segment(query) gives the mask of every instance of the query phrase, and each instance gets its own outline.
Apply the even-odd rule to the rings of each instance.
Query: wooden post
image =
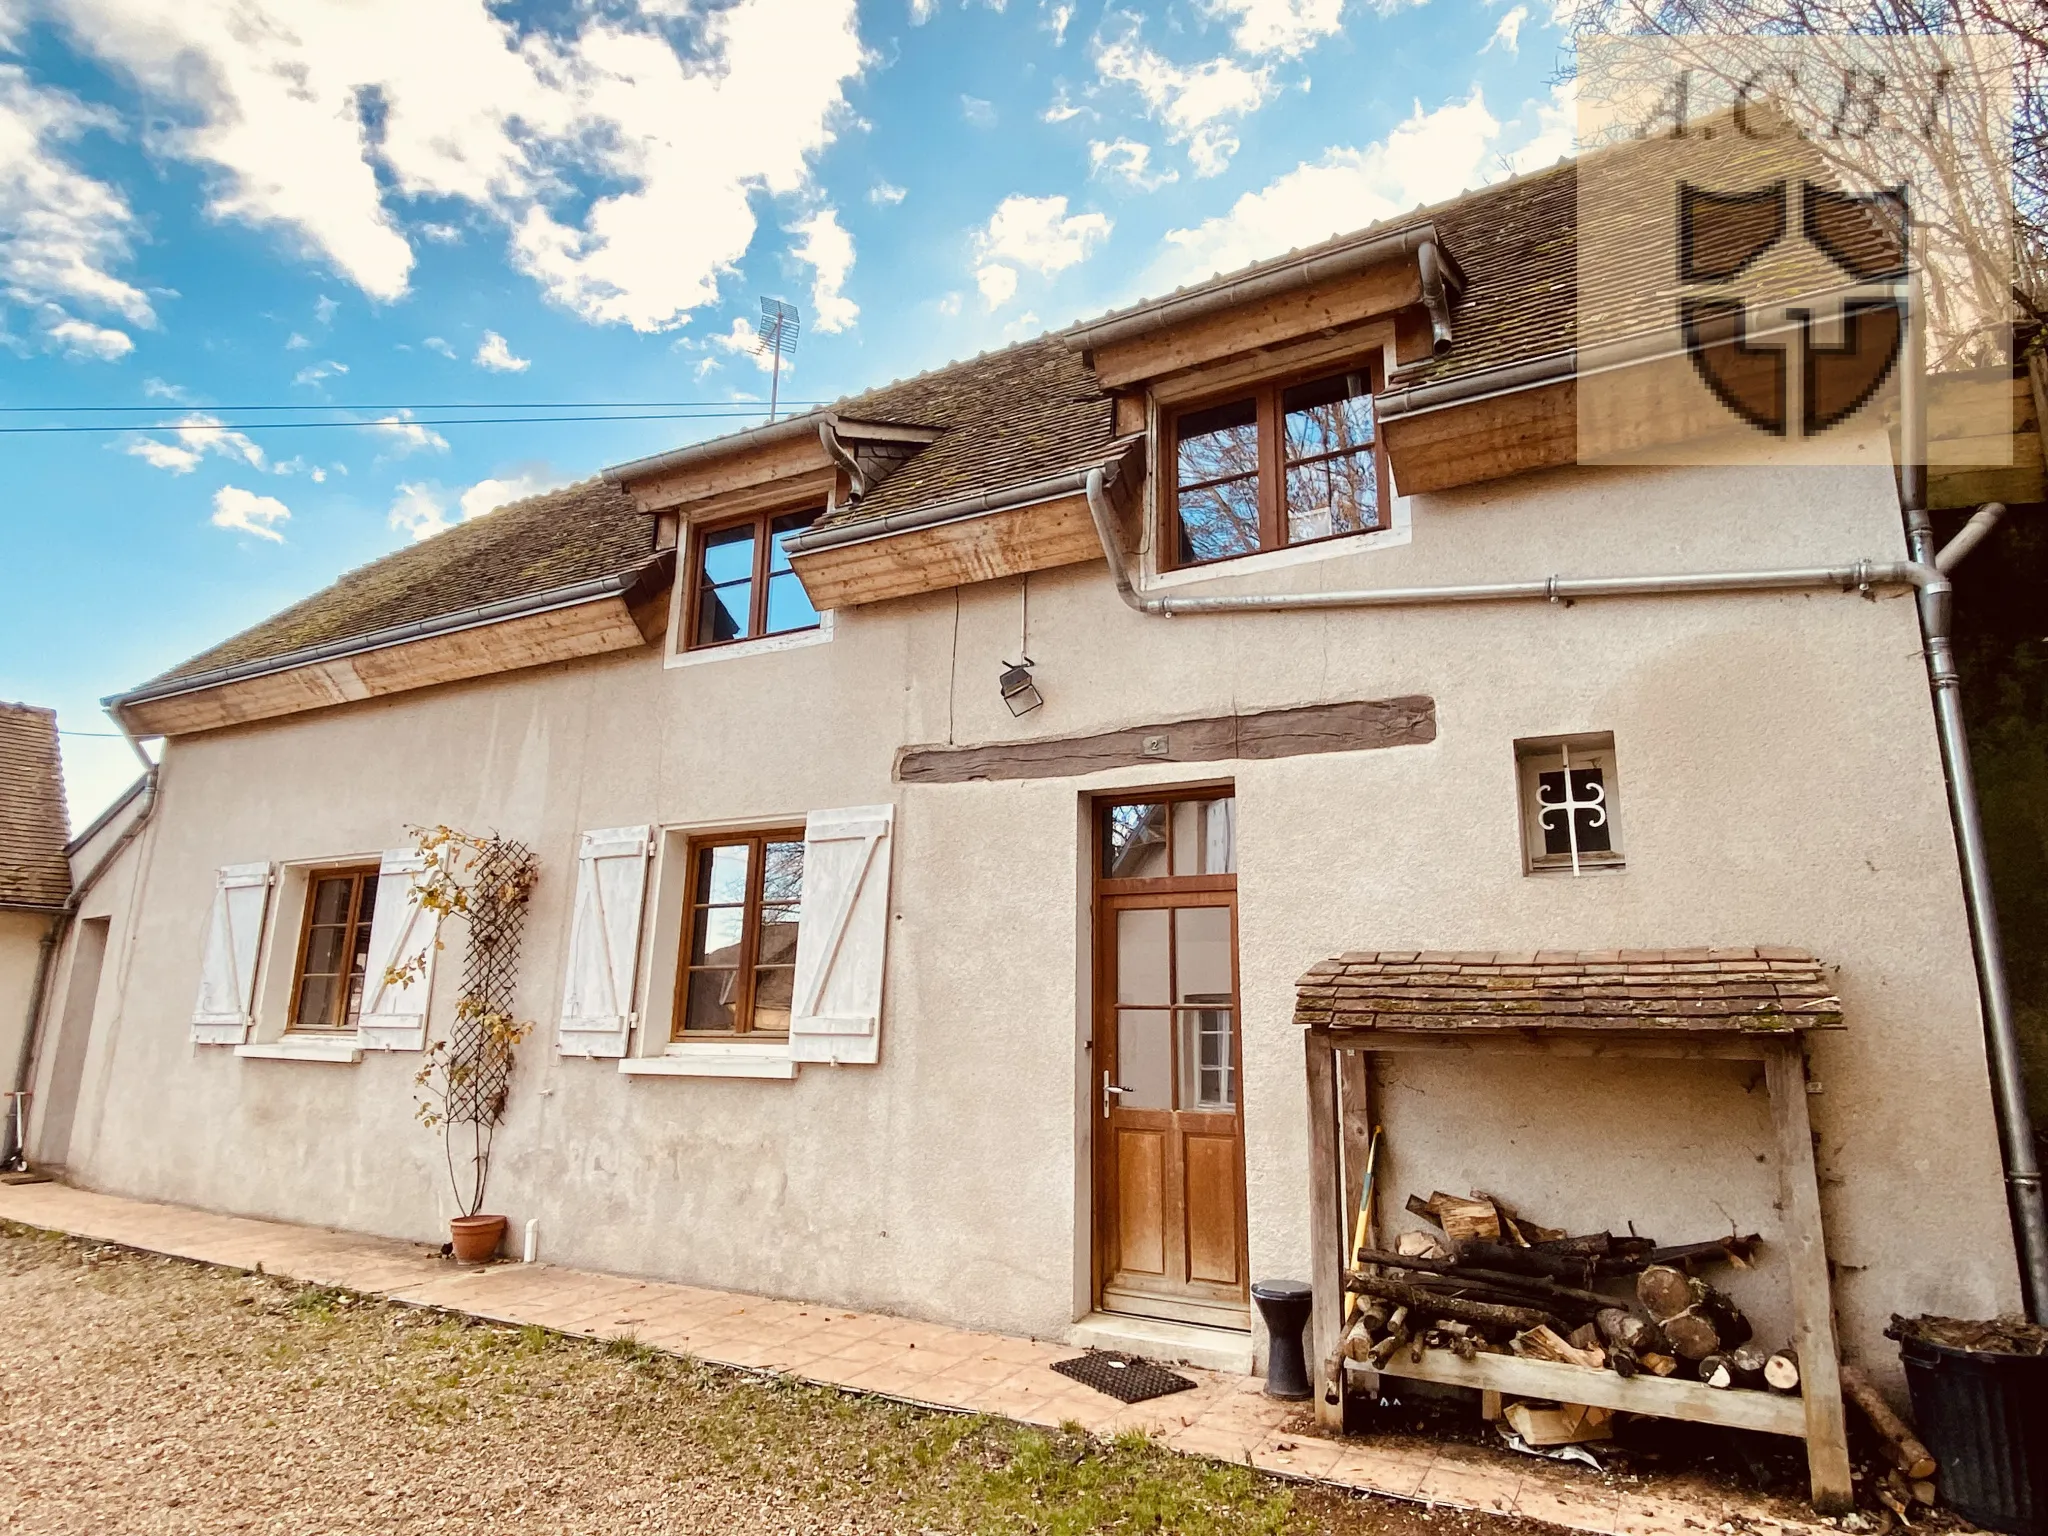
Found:
[[[1318,1424],[1341,1432],[1343,1416],[1341,1367],[1336,1388],[1337,1403],[1329,1403],[1330,1387],[1322,1372],[1339,1340],[1342,1323],[1342,1279],[1344,1232],[1341,1210],[1343,1187],[1339,1142],[1340,1130],[1332,1040],[1327,1032],[1304,1032],[1310,1141],[1309,1175],[1312,1311],[1310,1367],[1314,1383],[1314,1403]]]
[[[1854,1506],[1832,1310],[1831,1292],[1808,1113],[1803,1043],[1795,1038],[1766,1042],[1764,1059],[1777,1152],[1785,1242],[1792,1293],[1795,1344],[1801,1367],[1812,1504],[1823,1515],[1844,1514]]]
[[[1368,1052],[1356,1049],[1335,1050],[1342,1120],[1342,1162],[1344,1177],[1342,1205],[1345,1257],[1348,1264],[1371,1142],[1374,1116],[1371,1088],[1371,1059]],[[1368,1233],[1368,1246],[1375,1246],[1372,1233]]]

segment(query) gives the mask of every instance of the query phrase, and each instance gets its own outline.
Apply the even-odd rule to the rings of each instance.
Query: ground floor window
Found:
[[[790,1022],[804,864],[804,834],[801,828],[729,834],[695,840],[691,845],[690,907],[683,937],[682,998],[673,1035],[676,1040],[739,1035],[787,1035]]]
[[[316,871],[309,877],[306,914],[289,1021],[292,1030],[352,1030],[357,1026],[363,1004],[370,937],[380,871],[376,866]]]

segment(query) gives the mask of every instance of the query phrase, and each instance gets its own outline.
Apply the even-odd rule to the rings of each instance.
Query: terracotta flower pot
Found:
[[[460,1263],[485,1263],[495,1256],[501,1243],[508,1224],[506,1216],[482,1214],[455,1218],[450,1221],[452,1254]]]

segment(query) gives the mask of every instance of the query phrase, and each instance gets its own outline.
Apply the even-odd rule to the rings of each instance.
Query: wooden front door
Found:
[[[1235,1327],[1248,1325],[1237,963],[1233,799],[1210,791],[1100,806],[1095,915],[1097,966],[1094,1071],[1097,1290],[1102,1310]]]

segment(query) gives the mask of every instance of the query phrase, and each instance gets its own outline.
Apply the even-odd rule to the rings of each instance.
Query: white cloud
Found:
[[[1510,132],[1490,113],[1476,85],[1469,96],[1425,112],[1420,105],[1383,140],[1358,148],[1337,146],[1238,199],[1226,214],[1168,233],[1164,252],[1146,278],[1147,291],[1160,291],[1236,268],[1451,197],[1498,174],[1544,164],[1570,145],[1571,121],[1568,97],[1561,92],[1546,103],[1533,103]]]
[[[1519,33],[1529,14],[1528,8],[1524,5],[1517,5],[1502,16],[1493,33],[1480,52],[1484,53],[1498,46],[1506,53],[1519,55]]]
[[[40,331],[46,346],[79,360],[116,360],[133,350],[133,340],[123,331],[76,318],[73,307],[115,315],[135,326],[152,327],[157,320],[148,296],[113,270],[127,261],[138,226],[132,211],[119,190],[82,172],[64,158],[60,150],[91,130],[118,131],[118,120],[64,92],[38,86],[16,65],[0,65],[0,233],[0,297],[41,313]]]
[[[712,344],[733,355],[749,357],[764,374],[772,373],[774,365],[772,357],[762,355],[759,349],[760,335],[746,315],[735,318],[728,332],[712,334],[709,339]],[[794,371],[795,362],[786,356],[781,363],[781,371],[785,376]]]
[[[1014,268],[1005,265],[992,263],[979,266],[975,273],[976,283],[988,308],[992,310],[1006,303],[1014,296],[1018,283],[1018,277]]]
[[[380,417],[365,425],[392,440],[392,452],[402,455],[421,450],[447,451],[448,441],[429,427],[412,420],[410,410]]]
[[[314,308],[317,321],[322,325],[331,325],[334,317],[340,306],[339,301],[323,294],[317,298]]]
[[[976,284],[989,310],[1005,305],[1017,292],[1019,266],[1049,275],[1080,263],[1109,235],[1113,226],[1109,217],[1099,213],[1069,215],[1066,196],[1029,197],[1013,194],[998,205],[987,226],[975,234]]]
[[[1090,109],[1075,105],[1071,100],[1066,86],[1062,83],[1056,89],[1054,99],[1041,114],[1041,121],[1055,124],[1085,115],[1093,117],[1097,115]]]
[[[294,331],[289,336],[285,344],[285,350],[301,350],[311,347],[311,341],[302,334]]]
[[[870,189],[867,195],[869,202],[877,206],[893,206],[902,203],[907,195],[906,189],[885,181],[878,181]]]
[[[991,101],[968,94],[962,94],[960,100],[962,115],[971,126],[984,129],[994,127],[997,121],[997,113]]]
[[[1241,51],[1260,54],[1271,53],[1295,57],[1341,29],[1341,16],[1344,0],[1212,0],[1211,13],[1220,17],[1236,17],[1232,43]]]
[[[557,488],[566,482],[549,468],[541,467],[481,480],[455,494],[432,482],[401,482],[388,513],[389,526],[405,531],[416,543],[442,532],[459,521],[470,521],[511,503]]]
[[[46,345],[74,360],[115,361],[133,351],[134,342],[125,332],[64,315],[62,311],[52,307],[46,311],[42,332]]]
[[[1075,4],[1064,2],[1051,5],[1047,12],[1046,27],[1053,35],[1053,46],[1057,48],[1063,46],[1067,30],[1075,14]]]
[[[697,363],[694,370],[694,376],[697,381],[702,382],[713,372],[720,368],[721,364],[715,357],[706,356]]]
[[[909,18],[913,26],[921,26],[930,20],[938,8],[938,0],[909,0]]]
[[[232,529],[278,543],[284,542],[283,534],[275,527],[291,518],[290,510],[276,498],[260,495],[228,484],[215,493],[211,521],[214,526]]]
[[[962,306],[962,296],[957,292],[948,292],[939,299],[936,306],[940,314],[948,316],[955,316],[960,313]]]
[[[179,475],[192,471],[207,452],[242,463],[260,471],[268,464],[263,449],[243,433],[223,426],[218,417],[198,411],[186,415],[173,430],[178,442],[169,444],[153,438],[140,438],[129,443],[123,451],[153,466]]]
[[[1091,176],[1117,182],[1141,191],[1148,191],[1178,179],[1178,173],[1170,169],[1150,171],[1151,146],[1126,138],[1110,141],[1090,141],[1089,148]]]
[[[452,244],[459,243],[462,237],[461,227],[452,224],[429,222],[417,225],[417,233],[423,239],[433,243],[444,244]]]
[[[1274,91],[1270,68],[1250,69],[1226,56],[1187,66],[1176,65],[1141,42],[1138,25],[1133,19],[1119,36],[1098,42],[1095,63],[1105,84],[1128,84],[1137,91],[1151,115],[1163,124],[1171,141],[1185,144],[1197,176],[1212,176],[1224,170],[1240,144],[1230,123],[1259,109]]]
[[[802,237],[791,253],[795,259],[813,267],[811,329],[821,333],[842,332],[855,323],[860,311],[857,304],[843,296],[842,289],[856,259],[852,237],[839,223],[836,211],[828,206],[791,227],[791,232]]]
[[[171,384],[160,378],[151,377],[144,380],[143,389],[145,396],[156,399],[162,399],[179,403],[191,403],[191,393],[185,387]]]
[[[848,111],[843,89],[866,65],[852,0],[744,0],[709,8],[672,0],[567,8],[553,31],[513,22],[486,0],[46,0],[78,46],[140,87],[158,151],[208,169],[211,214],[276,230],[377,300],[406,292],[415,256],[395,211],[423,198],[466,202],[508,231],[513,260],[552,299],[588,321],[666,330],[715,297],[718,281],[745,253],[757,228],[752,199],[800,194]]]
[[[295,384],[308,386],[317,385],[327,378],[348,373],[350,368],[344,363],[330,359],[320,363],[309,365],[296,373],[293,380]]]
[[[442,337],[436,336],[430,336],[425,338],[422,344],[425,348],[451,360],[456,360],[458,355],[452,345]]]
[[[188,448],[145,438],[128,444],[123,451],[129,455],[141,458],[152,467],[178,474],[190,473],[201,462],[201,453]]]
[[[506,372],[522,372],[530,367],[530,360],[516,356],[503,336],[492,330],[486,330],[473,360],[475,365],[491,371]]]

